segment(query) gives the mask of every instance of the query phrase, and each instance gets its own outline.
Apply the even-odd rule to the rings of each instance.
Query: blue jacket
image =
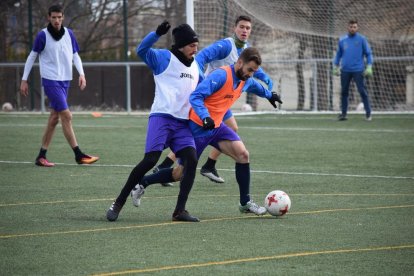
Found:
[[[366,61],[367,65],[372,65],[373,61],[372,51],[365,36],[358,33],[356,33],[353,37],[348,34],[344,36],[339,39],[337,52],[333,62],[335,66],[339,66],[341,60],[341,70],[345,72],[360,72],[364,71],[365,67],[364,56],[366,57]]]

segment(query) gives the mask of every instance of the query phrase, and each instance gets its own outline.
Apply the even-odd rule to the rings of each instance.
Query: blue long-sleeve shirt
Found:
[[[204,104],[204,100],[208,97],[221,89],[224,85],[227,79],[227,74],[225,70],[221,69],[217,69],[207,76],[197,87],[193,93],[191,93],[189,101],[196,114],[203,119],[210,116],[209,112]],[[243,92],[252,93],[264,98],[270,99],[272,96],[272,92],[263,87],[259,82],[252,78],[250,78],[245,81],[245,84],[243,88]],[[194,137],[198,137],[208,135],[208,131],[205,130],[200,126],[194,123],[190,123],[190,127],[192,130]],[[232,70],[233,82],[233,88],[236,89],[239,84],[241,80],[237,77],[234,69],[234,65],[230,65]]]
[[[366,57],[366,61],[367,65],[372,65],[373,61],[373,57],[372,52],[366,37],[358,33],[354,34],[356,35],[351,36],[348,34],[344,36],[339,39],[337,52],[333,62],[335,66],[339,66],[341,63],[341,70],[345,72],[360,72],[364,71],[365,67],[365,62],[364,57]]]
[[[191,66],[186,66],[176,58],[172,52],[166,49],[154,49],[150,47],[160,38],[155,32],[150,32],[138,46],[136,50],[137,53],[153,72],[155,84],[155,97],[151,109],[150,116],[171,116],[178,119],[188,120],[188,116],[191,106],[188,99],[190,95],[202,79],[204,75],[196,61],[192,62]]]
[[[156,49],[150,48],[161,38],[155,32],[151,32],[145,37],[137,47],[136,50],[137,55],[149,66],[155,75],[157,75],[165,71],[168,66],[170,62],[171,56],[172,53],[167,49]],[[200,80],[201,82],[204,76],[203,70],[204,62],[202,58],[198,58],[200,59],[194,61],[198,63],[200,74],[199,82]],[[199,65],[201,61],[202,65]]]
[[[196,56],[196,61],[197,59],[199,65],[203,68],[209,63],[216,60],[220,60],[224,59],[229,56],[229,55],[232,50],[232,44],[229,39],[221,39],[211,44],[205,48],[200,51]],[[259,69],[255,72],[254,77],[262,81],[268,85],[268,89],[272,91],[273,83],[271,79],[260,66]],[[240,55],[244,48],[237,48],[238,55]],[[246,46],[249,47],[249,45]],[[229,65],[231,64],[226,64]]]

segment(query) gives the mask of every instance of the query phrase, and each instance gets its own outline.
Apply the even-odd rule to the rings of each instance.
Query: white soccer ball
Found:
[[[244,112],[250,112],[252,111],[252,107],[251,105],[246,103],[247,104],[244,104],[242,105],[241,110]]]
[[[289,196],[284,192],[280,190],[274,190],[267,195],[265,199],[265,207],[269,213],[273,216],[282,216],[286,214],[289,210],[291,206],[291,201]]]
[[[364,111],[364,105],[362,102],[358,104],[356,108],[356,111]]]
[[[11,103],[7,102],[5,102],[2,106],[2,110],[8,112],[13,110],[13,107]]]

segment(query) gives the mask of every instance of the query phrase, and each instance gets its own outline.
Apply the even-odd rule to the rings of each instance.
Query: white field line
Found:
[[[275,130],[296,131],[316,131],[321,132],[319,131],[338,132],[358,132],[360,133],[365,132],[370,133],[368,132],[379,133],[414,133],[414,128],[410,130],[411,129],[404,130],[398,129],[400,130],[390,129],[363,129],[341,128],[303,128],[299,127],[295,128],[285,127],[255,127],[243,126],[242,129],[247,129],[268,130]]]
[[[330,132],[348,132],[371,133],[414,133],[414,129],[404,129],[406,130],[398,129],[366,129],[344,128],[311,128],[297,127],[293,128],[289,127],[273,127],[263,126],[257,127],[247,126],[243,126],[242,129],[265,130],[274,130],[281,131],[279,130],[288,131],[315,131],[319,132],[323,131]],[[139,125],[132,124],[128,126],[110,125],[90,125],[78,124],[75,128],[85,128],[110,129],[124,129],[143,128],[147,126],[143,124]],[[8,124],[0,123],[0,128],[20,128],[24,127],[33,128],[44,128],[46,124]],[[57,126],[60,127],[60,125]]]
[[[414,176],[395,176],[373,175],[369,175],[347,174],[329,173],[311,172],[297,172],[275,171],[255,170],[251,170],[251,173],[279,174],[286,175],[299,175],[322,176],[329,176],[342,177],[365,178],[371,178],[394,179],[413,179],[414,181]],[[84,165],[80,165],[72,163],[71,164],[65,163],[55,163],[56,165],[63,166],[79,166],[102,167],[104,168],[109,167],[125,167],[132,168],[136,166],[134,165],[112,164],[100,164]],[[25,165],[29,164],[34,166],[34,162],[28,161],[14,161],[0,160],[0,164],[18,164]],[[222,171],[227,171],[234,172],[234,169],[216,169]],[[46,168],[49,169],[54,169],[52,168]]]

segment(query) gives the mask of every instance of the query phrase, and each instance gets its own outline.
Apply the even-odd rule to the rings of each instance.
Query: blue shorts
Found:
[[[188,125],[188,120],[177,119],[171,116],[157,115],[150,115],[148,123],[148,126],[146,142],[145,153],[153,151],[162,151],[168,147],[175,153],[187,147],[191,147],[195,148],[195,143],[192,134]]]
[[[237,133],[229,127],[222,122],[219,127],[214,129],[214,130],[209,131],[209,135],[197,137],[195,139],[196,149],[197,153],[197,157],[199,158],[204,150],[208,145],[210,145],[220,150],[219,143],[218,145],[219,142],[224,140],[235,141],[239,141],[241,140]]]
[[[48,97],[49,101],[49,106],[56,111],[59,112],[63,111],[69,108],[67,102],[68,91],[69,87],[59,86],[44,86],[45,95]]]
[[[229,109],[225,114],[223,118],[223,122],[224,122],[228,119],[232,117],[233,117],[232,111]]]

